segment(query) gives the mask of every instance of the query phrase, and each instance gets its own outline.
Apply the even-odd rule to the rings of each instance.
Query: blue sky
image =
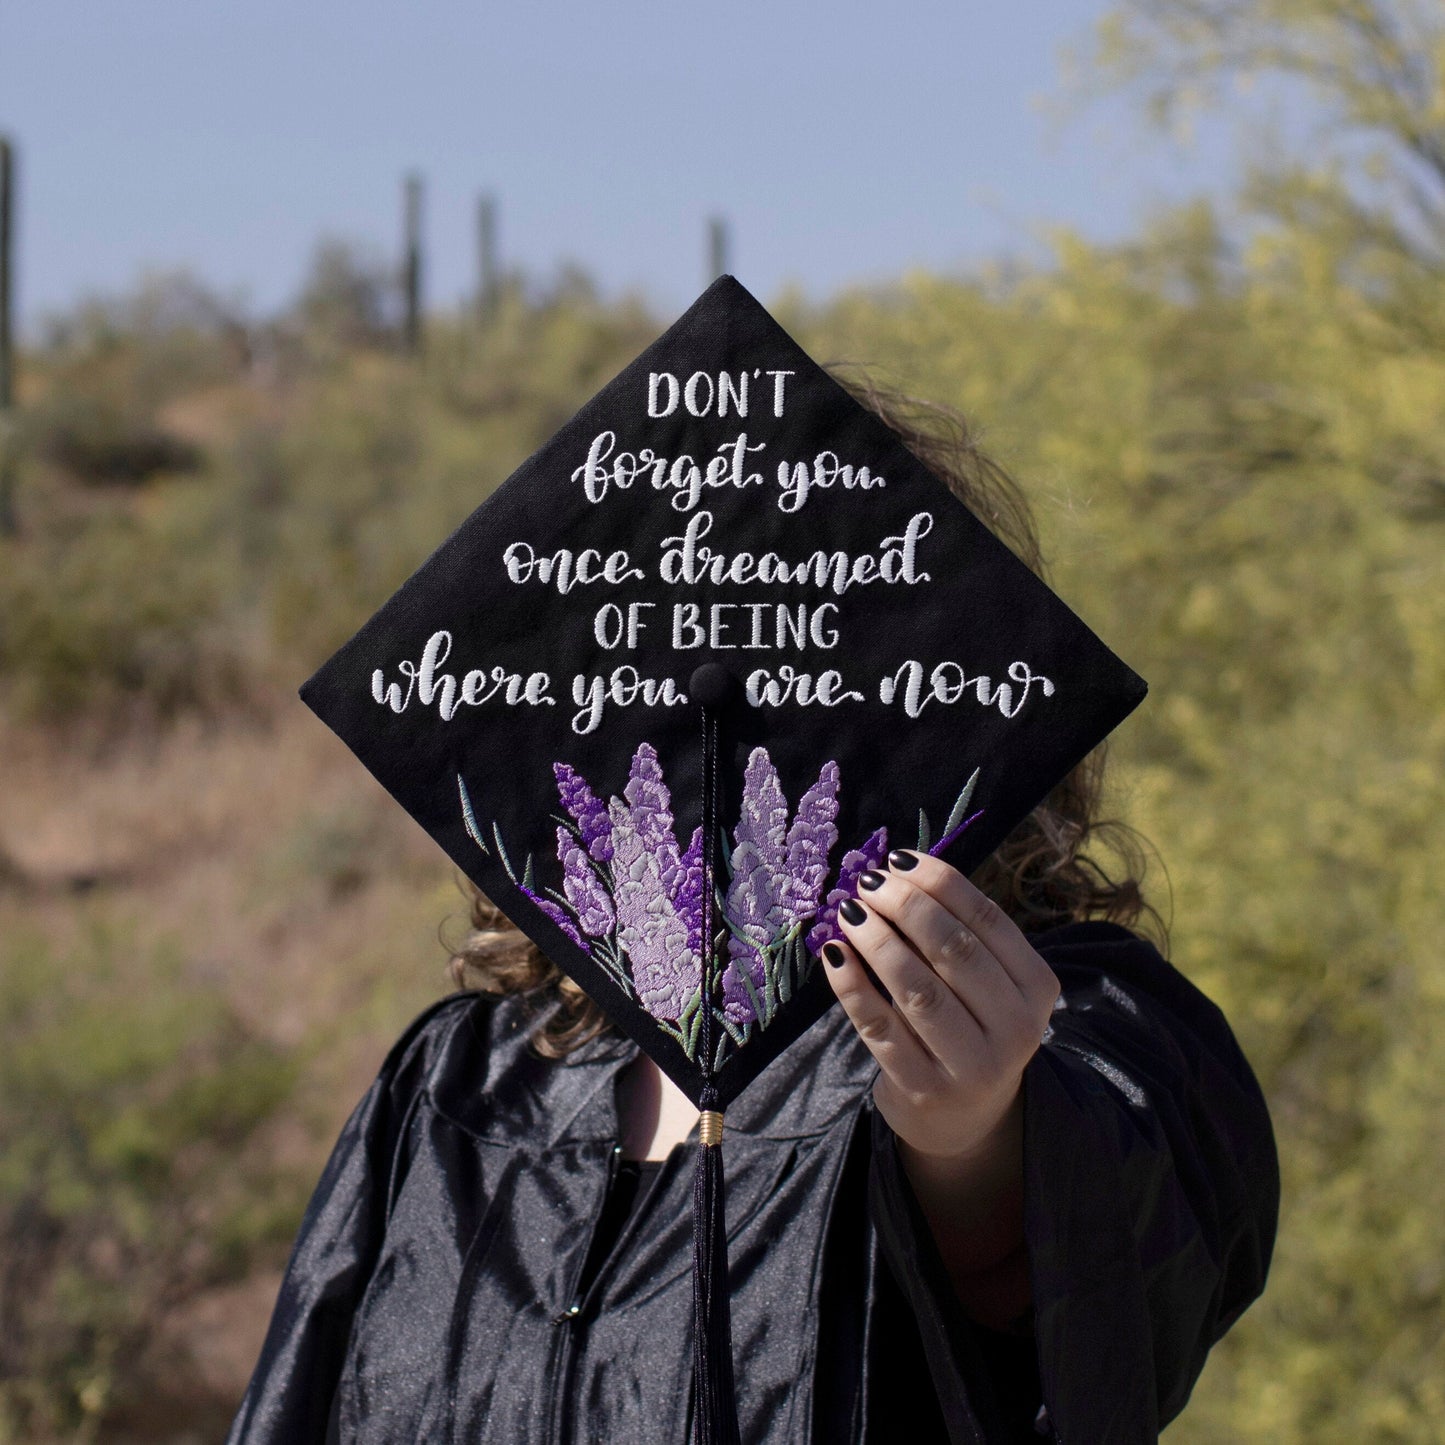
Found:
[[[959,270],[984,257],[1036,253],[1044,227],[1064,222],[1100,240],[1127,234],[1161,201],[1227,187],[1234,172],[1232,145],[1210,130],[1188,154],[1150,140],[1123,104],[1093,105],[1059,128],[1038,103],[1060,93],[1059,52],[1107,8],[1097,0],[813,5],[761,0],[708,8],[624,0],[566,5],[530,0],[504,7],[448,0],[246,0],[4,0],[0,5],[0,127],[18,142],[23,170],[19,302],[26,323],[87,294],[125,289],[146,270],[185,266],[262,312],[293,296],[323,233],[394,253],[400,226],[400,175],[413,166],[427,177],[428,300],[452,303],[472,286],[474,201],[484,188],[498,195],[504,260],[541,276],[568,259],[586,266],[609,293],[637,288],[665,312],[683,307],[703,283],[705,218],[721,211],[733,229],[732,270],[764,298],[793,283],[819,296],[849,282],[885,279],[913,266]]]

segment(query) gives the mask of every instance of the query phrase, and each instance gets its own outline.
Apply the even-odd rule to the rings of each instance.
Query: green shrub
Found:
[[[171,494],[155,512],[110,511],[94,516],[80,529],[0,542],[0,686],[14,713],[49,720],[141,714],[153,718],[231,700],[242,689],[240,645],[226,627],[223,612],[235,577],[229,539],[213,534],[184,496]]]
[[[107,1417],[146,1392],[145,1347],[163,1313],[200,1287],[241,1276],[263,1248],[273,1249],[293,1233],[303,1197],[299,1184],[254,1161],[238,1168],[238,1155],[293,1094],[297,1059],[258,1038],[212,987],[189,980],[178,950],[139,951],[123,932],[96,926],[76,949],[59,955],[37,938],[10,938],[0,954],[0,1253],[0,1318],[0,1439],[90,1439]]]
[[[128,416],[149,418],[173,398],[238,379],[252,360],[252,338],[239,303],[221,296],[185,271],[152,273],[126,294],[91,298],[46,319],[41,348],[27,360],[26,370],[38,373],[46,393],[72,397],[103,397]]]
[[[28,418],[26,429],[30,449],[83,485],[137,485],[160,473],[194,473],[204,461],[199,447],[160,428],[152,418],[127,411],[98,397],[61,392]]]

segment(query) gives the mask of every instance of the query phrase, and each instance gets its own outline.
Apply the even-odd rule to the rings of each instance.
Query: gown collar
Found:
[[[551,1147],[584,1142],[614,1142],[619,1134],[617,1088],[622,1070],[641,1052],[634,1042],[609,1030],[584,1044],[561,1062],[540,1058],[526,1044],[542,1017],[517,998],[497,999],[477,993],[472,1007],[463,1012],[429,1075],[428,1088],[434,1108],[454,1124],[481,1141]],[[858,1111],[868,1096],[879,1068],[839,1007],[831,1009],[761,1073],[726,1111],[727,1133],[780,1141],[822,1134],[846,1113]]]

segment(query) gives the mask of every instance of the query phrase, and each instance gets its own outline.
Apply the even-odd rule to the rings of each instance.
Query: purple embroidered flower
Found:
[[[582,846],[571,832],[562,826],[556,829],[558,858],[564,869],[563,890],[577,917],[577,922],[582,932],[590,937],[601,938],[610,934],[615,926],[615,913],[609,893]]]
[[[786,840],[784,900],[789,926],[810,917],[817,911],[828,878],[828,857],[838,837],[835,822],[838,810],[839,766],[834,760],[824,764],[816,783],[803,795]]]
[[[628,958],[631,976],[643,1006],[656,1018],[674,1023],[701,982],[700,955],[689,947],[689,924],[673,903],[684,872],[674,834],[670,800],[654,750],[645,742],[636,751],[624,798],[612,798],[609,808],[615,905],[619,941]]]
[[[837,924],[838,908],[845,899],[856,896],[858,880],[863,872],[881,867],[888,851],[887,829],[880,827],[864,843],[860,849],[850,850],[842,859],[836,884],[829,892],[816,922],[807,935],[806,943],[809,950],[816,955],[825,943],[840,936]]]
[[[633,758],[624,795],[631,808],[631,820],[643,847],[658,854],[659,877],[671,898],[681,885],[681,860],[674,833],[674,824],[670,796],[655,749],[647,742],[639,744]]]
[[[783,893],[787,881],[786,860],[787,805],[776,770],[765,748],[759,747],[753,750],[745,770],[741,812],[735,831],[731,863],[732,875],[725,902],[726,912],[734,927],[765,947],[784,920]]]
[[[938,857],[986,810],[980,809],[962,822],[950,832],[933,844],[928,850],[930,856]]]
[[[759,997],[765,987],[765,965],[760,951],[770,945],[786,929],[788,917],[785,899],[787,880],[786,859],[787,805],[776,770],[765,747],[754,748],[745,770],[741,812],[734,834],[732,874],[724,906],[731,928],[728,943],[730,961],[723,973],[724,1012],[731,1021],[742,1024],[757,1016],[740,970],[745,969]]]
[[[522,892],[584,952],[590,953],[590,947],[582,937],[573,921],[562,908],[553,901],[526,888],[522,888]]]
[[[688,949],[702,956],[704,886],[703,849],[703,830],[699,826],[694,831],[689,847],[681,857],[681,882],[675,894],[675,906],[688,927]]]
[[[730,957],[722,975],[723,1013],[730,1022],[741,1026],[755,1021],[758,1015],[753,996],[761,1002],[766,986],[765,964],[761,953],[752,947],[744,950],[738,939],[729,938]],[[752,993],[747,989],[750,982]]]
[[[607,862],[611,857],[611,829],[607,807],[595,795],[585,780],[569,764],[558,762],[552,765],[563,806],[579,828],[583,844],[593,859],[599,862]]]

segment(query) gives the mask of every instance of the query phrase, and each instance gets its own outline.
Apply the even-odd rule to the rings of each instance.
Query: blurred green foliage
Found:
[[[218,988],[186,976],[179,948],[148,952],[112,925],[95,924],[70,948],[60,953],[37,934],[6,937],[0,951],[0,1286],[0,1441],[86,1439],[159,1381],[141,1362],[161,1316],[200,1288],[243,1276],[264,1248],[273,1254],[293,1233],[306,1183],[243,1151],[259,1130],[289,1100],[296,1077],[296,1058],[257,1038],[225,1003]]]
[[[119,723],[138,710],[145,717],[170,717],[185,709],[217,706],[237,697],[243,689],[241,651],[245,639],[234,614],[221,618],[236,580],[231,550],[211,530],[211,498],[205,498],[205,518],[197,516],[193,497],[176,488],[161,508],[147,511],[110,510],[92,515],[82,527],[66,526],[8,547],[0,571],[0,671],[13,713],[49,719],[87,717]]]
[[[1104,255],[1062,238],[1058,271],[995,294],[921,276],[883,295],[857,295],[791,319],[814,354],[869,357],[920,396],[953,398],[978,419],[1040,504],[1060,591],[1151,683],[1151,696],[1113,748],[1119,807],[1159,846],[1169,867],[1176,959],[1225,1009],[1269,1093],[1283,1157],[1285,1204],[1271,1290],[1217,1351],[1196,1400],[1170,1435],[1183,1441],[1420,1441],[1437,1439],[1444,1398],[1445,1248],[1432,1205],[1445,1155],[1445,976],[1436,942],[1445,930],[1445,826],[1439,804],[1445,737],[1445,507],[1414,484],[1445,439],[1445,352],[1368,347],[1353,324],[1359,299],[1300,270],[1280,284],[1281,238],[1266,251],[1231,261],[1201,211],[1136,247]],[[1413,458],[1414,475],[1391,470],[1384,456]]]

